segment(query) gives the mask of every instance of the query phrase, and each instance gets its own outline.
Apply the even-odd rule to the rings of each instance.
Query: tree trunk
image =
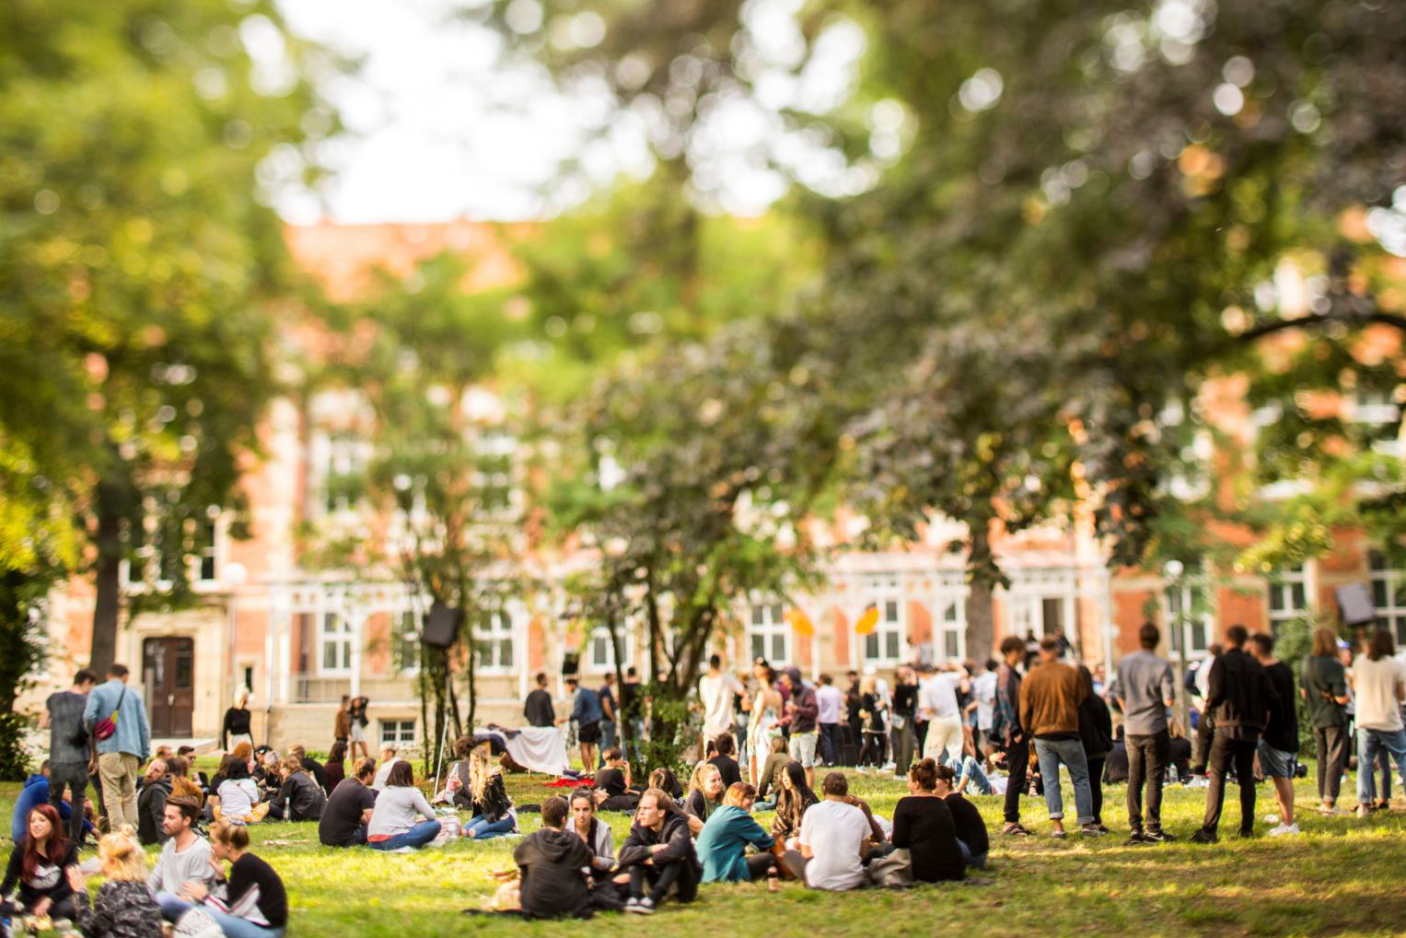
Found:
[[[115,661],[121,601],[120,566],[123,554],[121,527],[126,499],[121,485],[105,481],[98,483],[96,505],[97,529],[94,541],[97,554],[95,565],[96,594],[92,626],[89,668],[102,677]]]
[[[966,658],[981,663],[994,655],[994,620],[993,595],[995,584],[993,577],[994,563],[987,525],[983,522],[971,522],[968,565],[969,575],[969,594],[966,606]]]

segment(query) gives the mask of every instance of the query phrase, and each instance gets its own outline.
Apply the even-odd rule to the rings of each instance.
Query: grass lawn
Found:
[[[1201,847],[1184,842],[1199,824],[1205,791],[1174,788],[1164,803],[1164,826],[1184,840],[1159,847],[1127,847],[1123,786],[1106,789],[1105,820],[1115,833],[1097,840],[1052,841],[1041,801],[1024,799],[1023,819],[1042,836],[1013,842],[993,835],[989,886],[923,886],[910,890],[823,894],[789,883],[774,897],[761,884],[704,887],[696,905],[666,908],[654,917],[604,916],[591,925],[461,916],[460,909],[481,906],[494,890],[487,871],[510,867],[514,838],[481,843],[462,841],[446,849],[402,856],[318,847],[315,826],[280,823],[254,826],[255,850],[280,870],[290,893],[293,935],[393,938],[483,934],[566,936],[606,927],[613,935],[692,936],[722,929],[735,935],[928,935],[936,931],[983,935],[1381,935],[1406,933],[1406,811],[1361,820],[1302,812],[1303,836],[1282,839],[1260,836],[1243,842],[1233,835],[1240,817],[1234,788],[1230,790],[1219,846]],[[850,773],[852,789],[887,817],[907,788],[896,780]],[[538,803],[555,791],[541,786],[541,777],[510,777],[509,790],[517,804]],[[994,833],[1002,817],[999,797],[974,797]],[[1261,785],[1257,829],[1268,830],[1264,817],[1276,810],[1267,785]],[[18,785],[0,785],[0,816],[9,819]],[[608,815],[619,840],[628,828],[624,815]],[[538,828],[538,815],[522,815],[525,832]],[[1298,796],[1309,805],[1311,784],[1300,781]],[[257,845],[288,840],[288,846]]]

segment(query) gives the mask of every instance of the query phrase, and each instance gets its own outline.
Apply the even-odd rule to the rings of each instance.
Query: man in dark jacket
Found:
[[[164,844],[170,837],[163,830],[163,819],[166,802],[173,788],[167,772],[165,760],[155,759],[149,765],[143,779],[143,784],[138,799],[138,839],[144,845]]]
[[[993,737],[1001,740],[1005,764],[1009,774],[1004,806],[1005,825],[1002,832],[1007,835],[1028,836],[1032,833],[1020,823],[1020,798],[1025,792],[1028,777],[1030,741],[1022,729],[1019,714],[1022,677],[1019,666],[1026,656],[1026,643],[1017,636],[1007,636],[999,646],[1003,660],[997,671],[997,689],[993,717]]]
[[[789,699],[786,704],[786,716],[783,722],[789,721],[790,732],[788,749],[791,757],[800,763],[805,770],[808,786],[814,787],[816,758],[819,738],[818,720],[819,708],[815,690],[803,682],[799,668],[792,667],[781,673],[780,685],[789,692]]]
[[[513,857],[521,871],[521,909],[529,918],[554,918],[563,917],[588,918],[592,915],[591,898],[582,869],[592,867],[593,853],[582,838],[563,829],[569,810],[567,800],[553,796],[542,804],[542,828],[524,839],[514,850]]]
[[[630,896],[624,911],[639,914],[651,914],[666,897],[671,887],[677,886],[676,900],[682,903],[692,902],[696,897],[701,876],[686,816],[673,808],[673,801],[665,792],[651,787],[642,795],[634,824],[618,855],[618,866],[629,873]]]
[[[1209,782],[1203,827],[1191,837],[1195,843],[1215,843],[1223,804],[1226,775],[1233,762],[1240,787],[1241,815],[1240,836],[1252,836],[1256,795],[1254,773],[1254,763],[1258,740],[1268,721],[1269,709],[1277,705],[1265,668],[1244,650],[1249,634],[1242,625],[1232,625],[1226,632],[1228,648],[1211,665],[1206,707],[1215,721],[1208,768]]]
[[[551,695],[547,688],[548,681],[546,673],[538,673],[535,678],[536,688],[526,697],[524,709],[524,716],[530,726],[537,727],[551,727],[556,725],[556,718]]]

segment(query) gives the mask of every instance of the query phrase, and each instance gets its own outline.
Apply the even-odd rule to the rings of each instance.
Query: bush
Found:
[[[20,715],[13,712],[2,712],[0,716],[0,781],[24,781],[29,775],[29,758],[23,743],[28,723]]]

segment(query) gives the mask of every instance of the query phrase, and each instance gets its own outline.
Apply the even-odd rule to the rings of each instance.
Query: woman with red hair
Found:
[[[0,895],[7,895],[18,885],[18,904],[25,913],[38,917],[73,919],[76,911],[71,887],[65,872],[67,868],[79,864],[77,847],[68,840],[58,812],[50,804],[42,804],[32,809],[27,817],[26,834],[13,848],[0,890]]]

